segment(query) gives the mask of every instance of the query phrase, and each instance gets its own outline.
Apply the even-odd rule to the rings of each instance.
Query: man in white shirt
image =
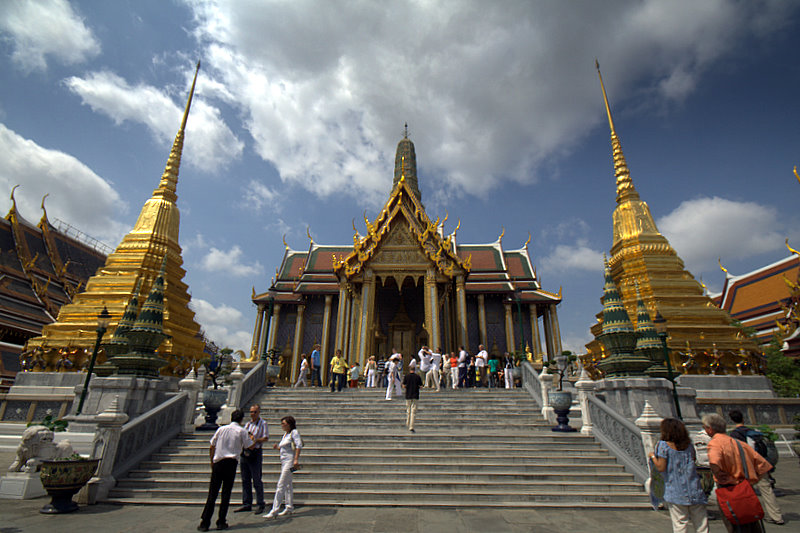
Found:
[[[479,351],[476,357],[476,363],[475,361],[476,368],[479,374],[478,381],[478,386],[483,387],[487,387],[487,374],[488,354],[483,345],[479,345]]]
[[[466,387],[467,369],[468,368],[469,356],[463,346],[461,345],[458,360],[458,387],[462,388]]]
[[[250,406],[250,413],[251,419],[243,426],[254,443],[253,448],[242,452],[239,460],[242,479],[242,506],[234,510],[234,512],[246,512],[252,510],[253,490],[255,490],[257,507],[254,514],[262,514],[265,509],[265,505],[262,478],[263,450],[261,445],[269,440],[269,434],[267,422],[260,417],[260,407],[257,403]]]
[[[248,433],[240,424],[244,417],[242,409],[236,409],[231,415],[231,424],[218,428],[211,439],[209,451],[212,471],[207,500],[201,516],[201,522],[197,529],[201,531],[208,531],[213,513],[217,496],[222,486],[222,493],[217,523],[217,529],[226,529],[228,525],[226,519],[228,509],[239,457],[244,449],[250,449],[255,445]]]
[[[437,352],[431,352],[431,360],[430,367],[426,374],[425,381],[425,387],[435,387],[438,393],[440,390],[440,375],[439,371],[442,361],[441,347]]]
[[[399,371],[398,362],[402,360],[402,355],[396,351],[389,359],[389,361],[386,366],[386,371],[388,384],[385,400],[391,400],[392,398],[393,388],[397,395],[401,394],[401,383],[399,375]]]
[[[432,355],[427,346],[422,346],[418,353],[421,374],[424,375],[430,370],[431,364],[431,359]]]

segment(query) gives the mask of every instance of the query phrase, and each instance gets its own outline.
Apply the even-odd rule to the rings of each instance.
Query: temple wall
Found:
[[[505,317],[505,310],[503,301],[500,296],[492,295],[486,295],[485,300],[486,324],[486,350],[492,350],[495,345],[501,356],[504,351],[510,351],[507,346],[506,340]],[[473,348],[477,351],[477,345]]]
[[[467,295],[466,300],[467,324],[467,330],[468,346],[464,347],[468,351],[475,351],[480,343],[480,338],[478,312],[478,308],[477,297],[472,295]]]

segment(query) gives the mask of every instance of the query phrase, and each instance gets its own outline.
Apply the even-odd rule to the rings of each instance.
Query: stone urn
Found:
[[[277,378],[280,374],[281,369],[281,365],[269,364],[268,364],[266,368],[266,376],[269,378]]]
[[[45,505],[39,512],[46,514],[58,514],[76,511],[79,507],[71,498],[93,477],[101,459],[82,459],[44,460],[41,465],[40,476],[43,487],[51,498],[51,502]]]
[[[557,417],[558,426],[552,428],[552,431],[561,432],[573,432],[577,430],[569,426],[568,423],[568,415],[572,402],[572,393],[568,391],[551,391],[549,394],[549,404],[553,409]]]
[[[196,429],[206,431],[215,431],[219,427],[216,421],[220,410],[227,400],[228,395],[228,391],[223,389],[206,389],[203,394],[203,403],[206,413],[204,424]]]

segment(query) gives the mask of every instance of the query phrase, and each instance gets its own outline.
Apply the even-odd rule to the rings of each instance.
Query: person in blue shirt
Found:
[[[320,344],[315,344],[312,351],[311,356],[311,361],[312,365],[311,372],[311,384],[321,387],[322,386],[321,379],[321,360],[319,348],[320,348]]]

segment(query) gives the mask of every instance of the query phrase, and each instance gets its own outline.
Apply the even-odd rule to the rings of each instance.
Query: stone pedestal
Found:
[[[68,372],[20,372],[17,373],[13,384],[8,393],[24,395],[72,394],[76,385],[80,385],[85,381],[86,373]]]
[[[693,375],[685,374],[675,378],[679,386],[695,388],[697,398],[706,399],[750,399],[763,398],[768,399],[776,397],[770,381],[765,375]]]
[[[0,478],[0,499],[30,499],[44,496],[46,493],[42,485],[39,472],[8,472]]]
[[[111,474],[114,466],[114,462],[121,436],[121,428],[129,419],[127,415],[120,410],[119,397],[115,397],[112,401],[107,410],[95,416],[95,421],[98,427],[93,442],[92,457],[100,460],[97,470],[89,482],[78,492],[78,503],[95,504],[99,500],[105,499],[110,491],[116,485],[116,480]]]
[[[667,380],[659,378],[618,378],[599,380],[595,382],[595,394],[602,398],[608,406],[632,421],[638,418],[643,412],[645,401],[649,402],[653,410],[661,417],[676,416],[672,391],[672,384]]]

